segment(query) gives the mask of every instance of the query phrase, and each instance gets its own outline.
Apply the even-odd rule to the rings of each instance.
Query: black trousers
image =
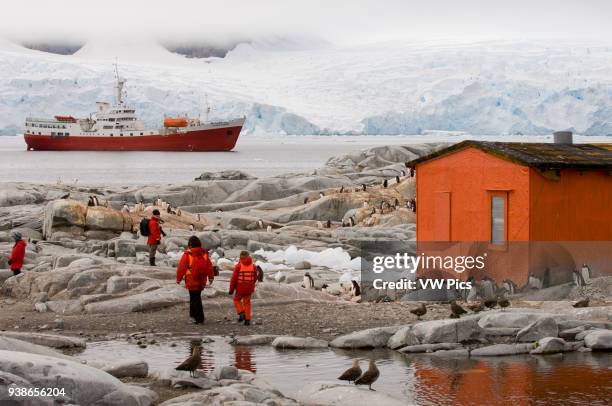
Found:
[[[202,323],[204,320],[204,314],[202,302],[201,298],[201,294],[202,290],[189,290],[190,300],[190,317],[194,318],[197,323]]]
[[[12,269],[13,275],[15,276],[21,273],[21,269]]]

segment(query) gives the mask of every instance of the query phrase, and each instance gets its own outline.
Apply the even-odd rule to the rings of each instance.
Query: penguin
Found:
[[[361,295],[361,290],[359,285],[357,281],[355,280],[351,280],[351,284],[352,284],[351,288],[351,292],[354,297],[362,296]]]
[[[542,289],[542,283],[541,279],[530,272],[529,274],[528,281],[528,286],[534,289]]]
[[[401,171],[401,176],[404,177],[406,176],[406,171],[404,170]]]
[[[309,197],[305,197],[303,201],[303,204],[307,204],[309,199],[307,198]]]
[[[189,230],[191,231],[195,231],[195,227],[194,224],[190,224],[189,226]]]
[[[586,285],[590,283],[590,279],[592,278],[592,273],[590,267],[585,263],[584,263],[581,269],[581,274],[585,284]]]
[[[388,183],[387,179],[385,179],[382,184],[383,188],[387,188],[388,187]]]
[[[503,289],[511,295],[515,294],[517,290],[517,286],[514,282],[509,279],[505,279],[502,284]]]
[[[366,201],[363,202],[363,207],[366,208],[368,207],[368,202]]]
[[[88,203],[88,207],[91,207],[95,205],[94,201],[92,196],[89,196]]]
[[[584,280],[581,272],[578,272],[575,268],[572,273],[574,284],[578,287],[582,287],[586,286],[585,280]]]
[[[366,184],[362,184],[362,191],[364,191],[365,192],[367,188],[366,189]]]
[[[328,219],[326,225],[327,228],[331,228],[331,220]]]
[[[350,218],[349,216],[349,221],[350,227],[356,226],[355,225],[355,220],[353,216],[351,216]]]
[[[182,215],[182,212],[180,208],[179,207],[176,211],[176,215],[179,217],[183,216]]]
[[[396,178],[396,184],[399,184],[400,182],[400,177],[396,175],[395,180]]]
[[[339,193],[343,193],[344,191],[344,186],[341,186],[340,191],[339,189]]]
[[[376,214],[376,209],[377,208],[373,207],[371,212],[370,214],[371,216],[375,214]]]
[[[127,204],[124,204],[123,208],[122,206],[122,212],[127,213],[131,212],[130,211],[129,206]]]
[[[395,209],[399,208],[400,204],[399,200],[396,198],[395,197],[394,205]]]
[[[105,199],[104,206],[104,207],[108,208],[109,207],[109,203],[107,199]]]
[[[319,198],[322,198],[326,195],[322,192],[319,193]]]
[[[410,168],[410,177],[414,177],[415,176],[415,172],[414,168]]]
[[[199,212],[197,215],[197,221],[200,222],[201,221],[201,217]]]
[[[284,272],[280,271],[278,271],[275,275],[274,277],[275,281],[279,284],[285,281],[286,279],[286,275]]]
[[[306,272],[304,275],[303,282],[303,287],[306,289],[314,289],[314,281],[312,277],[309,273],[310,272]]]
[[[271,232],[272,231],[272,227],[273,226],[269,225],[267,227],[267,232]]]
[[[317,221],[317,227],[318,229],[322,229],[323,227],[323,223],[321,221]]]
[[[99,206],[99,204],[100,206],[99,201],[97,196],[93,196],[94,207],[95,206]]]
[[[262,229],[264,228],[264,224],[262,220],[260,218],[257,222],[259,228]]]

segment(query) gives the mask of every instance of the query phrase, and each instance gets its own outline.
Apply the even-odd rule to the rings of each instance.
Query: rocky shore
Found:
[[[384,348],[404,354],[422,353],[441,357],[481,357],[520,354],[538,355],[576,351],[606,351],[612,349],[612,280],[608,277],[594,278],[586,288],[558,287],[511,296],[510,309],[484,311],[449,320],[448,303],[428,304],[428,312],[421,321],[409,312],[417,305],[389,295],[378,302],[364,302],[351,284],[361,269],[357,257],[363,244],[415,241],[415,215],[409,204],[415,193],[415,183],[404,163],[441,147],[433,143],[400,147],[381,147],[329,159],[325,166],[313,172],[257,179],[238,171],[202,174],[197,180],[181,185],[147,185],[139,187],[91,187],[72,184],[39,185],[18,183],[0,185],[0,363],[0,399],[6,399],[8,386],[38,387],[53,385],[57,376],[72,390],[64,400],[80,404],[171,405],[210,404],[259,405],[406,404],[384,394],[336,382],[319,382],[305,386],[295,399],[287,397],[271,384],[249,372],[226,365],[205,376],[190,378],[187,373],[170,370],[163,374],[150,374],[146,360],[123,363],[113,359],[84,364],[72,356],[93,341],[139,336],[144,346],[163,335],[224,336],[235,345],[265,345],[280,349],[363,349]],[[175,283],[175,268],[190,235],[199,236],[221,273],[203,293],[206,322],[203,327],[188,323],[188,292]],[[265,275],[254,296],[254,324],[249,328],[235,323],[231,299],[227,294],[231,270],[240,250],[249,249]],[[161,209],[166,235],[161,244],[157,267],[149,267],[146,239],[138,234],[138,223],[155,208]],[[6,269],[12,231],[19,231],[28,241],[23,275],[15,276]],[[576,309],[571,306],[572,300],[584,296],[591,297],[591,307]],[[33,399],[31,404],[53,404],[53,399]],[[306,271],[312,277],[313,285],[303,282]],[[86,205],[92,195],[100,204],[96,206]],[[537,301],[539,293],[549,301]]]

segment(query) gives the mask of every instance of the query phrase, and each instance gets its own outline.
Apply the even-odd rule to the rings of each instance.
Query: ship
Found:
[[[96,111],[87,118],[76,118],[70,115],[57,115],[52,118],[43,118],[27,117],[25,121],[24,137],[28,150],[65,151],[231,151],[235,146],[245,121],[245,117],[215,122],[186,116],[176,117],[164,117],[163,126],[153,129],[147,128],[144,122],[137,117],[135,108],[128,106],[124,101],[124,88],[126,80],[120,77],[116,68],[116,103],[96,102]]]

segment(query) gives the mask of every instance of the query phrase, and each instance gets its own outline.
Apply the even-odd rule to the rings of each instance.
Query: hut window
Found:
[[[506,218],[505,214],[506,208],[506,201],[505,196],[499,195],[492,195],[491,198],[491,242],[494,244],[501,244],[505,243]]]

